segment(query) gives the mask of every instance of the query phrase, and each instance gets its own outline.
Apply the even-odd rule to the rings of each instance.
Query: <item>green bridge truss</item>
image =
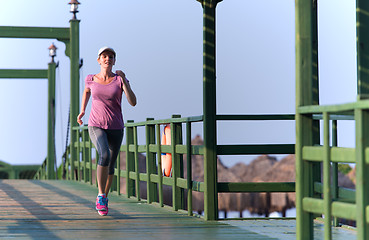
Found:
[[[340,105],[319,106],[318,49],[318,35],[317,0],[296,0],[296,13],[296,115],[216,115],[216,102],[215,29],[217,0],[197,0],[202,4],[203,14],[203,115],[195,117],[172,116],[172,118],[160,120],[148,119],[144,122],[127,121],[126,126],[126,145],[121,146],[121,151],[126,153],[126,169],[121,171],[119,157],[115,173],[116,179],[112,189],[120,195],[120,178],[126,178],[126,196],[140,200],[140,181],[147,182],[147,202],[163,205],[163,185],[172,186],[172,194],[173,210],[185,209],[192,216],[192,191],[204,192],[204,219],[209,220],[218,220],[218,193],[243,192],[296,192],[297,222],[297,239],[313,239],[313,219],[324,214],[324,223],[325,239],[332,239],[332,226],[338,226],[337,218],[355,220],[359,239],[369,239],[369,103],[369,55],[369,15],[369,2],[365,0],[356,0],[357,44],[357,102]],[[71,141],[66,154],[67,160],[65,165],[59,167],[58,174],[61,178],[63,171],[67,179],[87,182],[93,184],[93,173],[96,169],[96,162],[92,162],[93,145],[89,139],[86,126],[79,127],[74,123],[79,109],[78,63],[79,59],[79,20],[72,19],[70,28],[63,29],[49,28],[22,29],[15,27],[0,27],[0,37],[38,37],[55,38],[66,43],[67,54],[71,59]],[[240,183],[218,182],[217,173],[217,155],[278,154],[289,154],[296,153],[296,183]],[[266,121],[283,120],[296,122],[296,144],[232,145],[217,145],[216,125],[219,120],[247,121],[252,120]],[[355,121],[356,141],[356,148],[343,148],[337,146],[337,122],[346,120]],[[337,163],[356,163],[356,190],[348,190],[337,186]],[[204,182],[193,181],[191,174],[191,155],[204,155]],[[203,122],[204,145],[200,146],[191,145],[191,125],[195,122]],[[171,153],[173,158],[173,177],[164,177],[161,173],[160,153]],[[161,124],[171,124],[172,145],[160,145],[160,128]],[[36,179],[54,178],[50,168],[51,160],[46,160],[35,176]],[[146,153],[146,173],[138,172],[138,153]],[[139,146],[137,128],[145,128],[145,144]],[[183,157],[185,153],[187,157],[187,178],[183,177]],[[320,141],[320,133],[324,135],[322,144]],[[185,134],[181,129],[186,126]],[[187,194],[187,206],[184,200]],[[319,128],[323,121],[323,129]]]

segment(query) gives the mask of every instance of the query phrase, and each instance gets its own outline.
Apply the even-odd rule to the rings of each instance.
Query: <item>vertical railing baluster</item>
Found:
[[[156,124],[156,136],[157,154],[157,160],[158,164],[157,171],[159,178],[159,182],[158,186],[159,190],[159,203],[162,208],[164,206],[163,199],[163,176],[162,171],[161,152],[161,147],[160,128],[160,124]]]
[[[331,204],[332,203],[331,196],[331,182],[330,184],[331,179],[331,175],[330,152],[330,136],[329,132],[330,128],[330,122],[329,115],[327,112],[323,112],[324,135],[324,144],[323,149],[324,147],[323,168],[323,192],[324,200],[323,198],[324,206],[324,239],[332,239],[332,232],[331,223],[332,219]]]
[[[151,124],[147,123],[146,123],[145,127],[146,139],[146,163],[147,183],[147,202],[149,203],[153,203],[151,202],[156,201],[155,186],[151,179],[151,174],[154,173],[155,161],[155,157],[153,153],[151,153],[149,148],[150,144],[154,144],[155,142],[155,126]],[[154,120],[154,118],[148,118],[147,117],[146,122]]]
[[[135,180],[131,179],[130,176],[130,172],[134,172],[135,170],[134,152],[130,152],[129,147],[130,145],[134,144],[134,142],[133,127],[126,127],[126,176],[126,190],[127,198],[132,197],[130,196],[135,196]],[[128,120],[127,123],[133,123],[134,121],[132,120]]]
[[[369,225],[367,221],[367,207],[369,203],[369,189],[368,191],[369,183],[369,167],[366,161],[365,156],[365,151],[369,146],[369,140],[366,135],[369,131],[369,125],[368,127],[369,118],[369,114],[368,110],[355,109],[355,120],[356,124],[355,128],[356,134],[356,207],[357,211],[356,216],[357,239],[369,240]]]
[[[77,130],[77,136],[76,134],[77,140],[77,151],[76,149],[77,156],[76,161],[77,159],[77,171],[76,176],[78,181],[81,181],[81,172],[80,174],[81,168],[81,151],[80,144],[81,146],[80,140],[81,142],[81,137],[80,130]]]
[[[177,154],[176,149],[176,145],[178,144],[182,144],[183,140],[182,139],[182,128],[181,123],[173,123],[172,121],[171,126],[171,145],[172,163],[173,191],[173,208],[176,212],[179,209],[183,209],[184,207],[184,193],[183,189],[178,187],[177,184],[177,178],[183,177],[183,157],[179,154]],[[182,116],[178,115],[173,115],[172,118],[179,118]]]
[[[338,163],[334,162],[332,162],[332,196],[334,199],[338,199],[339,195],[338,190]],[[337,120],[332,120],[332,147],[336,147],[338,146],[337,135]],[[333,220],[333,225],[334,227],[338,227],[339,225],[339,221],[337,217],[334,217]]]
[[[141,200],[140,195],[140,178],[138,153],[138,141],[137,130],[137,126],[134,126],[133,129],[134,147],[134,156],[135,166],[136,180],[135,184],[136,190],[135,188],[136,193],[136,197],[139,202]]]
[[[87,129],[85,128],[83,129],[82,130],[82,152],[83,170],[83,174],[84,182],[87,183],[87,180],[88,182],[90,176],[89,176],[87,171],[88,155],[87,139],[89,138]]]
[[[116,160],[117,164],[116,163],[117,167],[117,179],[116,183],[117,187],[117,194],[120,195],[121,195],[120,189],[121,185],[120,187],[121,173],[121,163],[120,158],[121,152],[121,148],[120,148],[117,158],[117,162]]]
[[[192,151],[191,138],[192,140],[191,131],[191,122],[187,121],[186,124],[186,142],[187,156],[186,160],[187,166],[187,203],[188,215],[191,216],[193,215],[192,208]]]
[[[93,169],[91,168],[93,168],[92,161],[92,142],[90,138],[88,136],[88,150],[89,148],[88,152],[89,166],[89,175],[90,185],[94,184],[93,183],[92,174]]]

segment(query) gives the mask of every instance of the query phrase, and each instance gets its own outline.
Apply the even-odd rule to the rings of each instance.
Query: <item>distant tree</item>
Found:
[[[351,165],[345,164],[338,164],[338,169],[341,173],[345,174],[345,175],[349,173],[352,169],[350,166]]]

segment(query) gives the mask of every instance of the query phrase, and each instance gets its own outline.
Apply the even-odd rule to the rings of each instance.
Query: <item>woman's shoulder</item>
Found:
[[[90,82],[93,81],[93,78],[95,74],[90,74],[86,76],[85,80],[86,82]]]
[[[86,81],[92,81],[95,75],[96,74],[88,74],[86,77]]]

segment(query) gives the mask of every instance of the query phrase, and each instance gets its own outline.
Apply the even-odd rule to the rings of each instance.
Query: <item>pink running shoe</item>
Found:
[[[104,216],[108,215],[108,198],[105,197],[106,204],[105,209],[106,210],[99,210],[98,212],[100,216]]]
[[[103,196],[97,196],[96,201],[96,210],[99,211],[103,211],[107,210],[107,197],[106,199],[105,195],[101,195]]]
[[[104,211],[98,211],[98,212],[100,216],[104,216],[108,215],[108,208]]]

